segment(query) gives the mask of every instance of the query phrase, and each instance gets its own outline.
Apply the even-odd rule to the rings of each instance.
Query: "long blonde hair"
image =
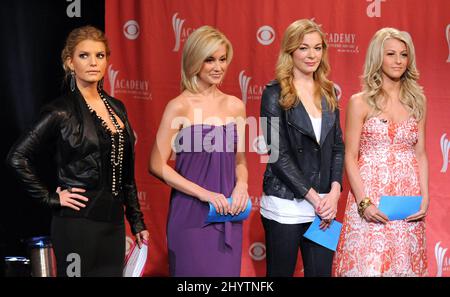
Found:
[[[297,50],[305,35],[311,33],[317,32],[321,36],[322,42],[322,59],[318,67],[313,76],[316,86],[316,92],[325,97],[329,110],[333,111],[337,106],[337,102],[333,82],[326,78],[330,70],[330,66],[328,60],[328,54],[327,45],[324,34],[319,26],[313,21],[306,19],[300,19],[289,25],[284,34],[278,59],[276,66],[276,77],[281,86],[281,93],[279,102],[280,106],[287,110],[297,105],[300,101],[293,83],[293,74],[294,64],[292,54]],[[319,108],[321,104],[317,104]]]
[[[393,38],[402,42],[406,45],[408,56],[408,63],[405,73],[401,76],[400,97],[400,102],[407,107],[412,115],[418,120],[422,119],[424,112],[425,98],[422,87],[417,82],[419,76],[419,72],[416,67],[415,54],[414,46],[410,35],[406,32],[393,28],[382,28],[376,32],[371,41],[367,52],[364,67],[364,72],[362,77],[363,95],[366,99],[368,104],[377,115],[382,112],[381,104],[383,99],[386,94],[382,88],[383,83],[382,74],[382,66],[384,54],[384,44],[387,39]]]
[[[226,49],[226,55],[227,65],[231,62],[233,55],[233,49],[230,42],[223,33],[210,26],[202,26],[194,31],[188,38],[183,49],[181,67],[181,91],[187,90],[193,93],[197,93],[199,91],[197,77],[205,60],[216,52],[221,45],[225,45]]]

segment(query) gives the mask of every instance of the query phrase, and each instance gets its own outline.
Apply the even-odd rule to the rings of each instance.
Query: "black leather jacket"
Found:
[[[295,198],[303,199],[311,188],[320,193],[328,193],[331,189],[331,183],[335,181],[342,185],[342,181],[344,154],[344,147],[338,109],[333,112],[327,110],[326,100],[322,97],[322,123],[320,143],[317,143],[311,122],[304,106],[300,104],[288,110],[284,110],[279,104],[279,98],[282,86],[275,80],[268,83],[262,95],[261,110],[261,122],[264,133],[264,137],[270,151],[270,158],[264,174],[263,189],[265,194],[291,200]],[[278,142],[274,139],[278,136]]]
[[[123,205],[125,205],[125,214],[134,234],[146,229],[138,200],[134,174],[134,135],[127,118],[125,107],[122,102],[104,93],[110,105],[123,122],[126,128],[130,141],[131,159],[123,170],[127,179],[122,181],[122,191],[116,199],[112,198],[111,185],[105,182],[104,174],[111,174],[102,165],[99,141],[95,126],[94,120],[88,109],[80,92],[77,88],[75,91],[63,96],[48,104],[43,108],[40,117],[30,130],[21,137],[10,150],[7,159],[8,164],[12,167],[30,196],[51,207],[54,211],[54,215],[73,217],[85,217],[97,220],[115,222],[123,222],[124,212]],[[56,174],[57,184],[63,188],[78,187],[86,189],[86,193],[81,194],[89,198],[85,208],[76,211],[67,207],[61,207],[58,194],[54,191],[50,191],[37,174],[34,162],[47,147],[53,147],[57,170]]]

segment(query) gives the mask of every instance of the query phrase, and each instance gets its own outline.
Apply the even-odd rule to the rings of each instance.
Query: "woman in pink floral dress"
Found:
[[[428,188],[428,163],[425,148],[426,99],[417,81],[419,75],[416,68],[414,48],[410,35],[392,28],[383,28],[376,33],[372,39],[367,53],[363,78],[363,89],[361,93],[353,95],[348,104],[346,116],[345,143],[345,166],[351,187],[346,206],[343,228],[334,262],[336,276],[427,276],[427,261],[425,235],[425,218],[429,203]],[[391,221],[377,208],[382,195],[395,196],[411,196],[422,195],[422,201],[420,210],[406,219]]]

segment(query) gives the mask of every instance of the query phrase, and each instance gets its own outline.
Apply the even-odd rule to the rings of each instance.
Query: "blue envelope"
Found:
[[[244,212],[242,212],[239,214],[234,216],[230,214],[226,215],[222,215],[219,213],[217,213],[215,208],[210,202],[209,205],[209,211],[208,215],[206,219],[206,223],[223,222],[230,221],[235,222],[233,221],[238,221],[245,220],[249,215],[251,211],[252,206],[251,199],[249,199],[248,202],[247,206]],[[230,197],[226,199],[231,207],[232,202],[232,198]]]
[[[317,215],[316,217],[308,229],[303,236],[331,250],[336,251],[337,246],[342,226],[342,223],[335,220],[332,221],[330,226],[326,230],[322,230],[319,228],[321,220]]]
[[[422,196],[381,196],[380,201],[378,208],[381,211],[386,214],[389,220],[401,220],[405,219],[409,216],[419,211],[422,199]]]

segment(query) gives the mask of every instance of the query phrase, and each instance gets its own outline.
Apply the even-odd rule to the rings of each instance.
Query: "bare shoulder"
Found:
[[[350,111],[355,112],[355,111],[359,113],[368,114],[370,108],[367,102],[363,93],[359,92],[360,93],[353,94],[350,98],[347,106],[347,110]]]
[[[244,102],[240,99],[234,96],[230,95],[225,95],[226,104],[228,109],[234,114],[239,115],[243,115],[241,114],[245,113],[245,106]]]
[[[189,106],[189,105],[186,98],[183,94],[180,94],[180,95],[170,100],[167,104],[165,109],[165,113],[167,114],[178,115],[182,115],[187,113]]]
[[[360,92],[352,95],[349,100],[349,104],[352,104],[358,106],[356,107],[364,108],[368,108],[368,105],[363,93],[361,92]]]

